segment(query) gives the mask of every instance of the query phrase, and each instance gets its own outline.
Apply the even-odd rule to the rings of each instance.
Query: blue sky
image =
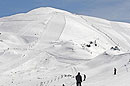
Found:
[[[0,0],[0,17],[12,15],[18,13],[28,12],[29,11],[35,8],[42,7],[52,7],[61,9],[66,10],[73,13],[82,14],[90,16],[93,16],[107,19],[112,20],[128,22],[130,22],[130,0]]]

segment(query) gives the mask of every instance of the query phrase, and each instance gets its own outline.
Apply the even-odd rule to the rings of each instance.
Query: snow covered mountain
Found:
[[[74,78],[78,71],[87,75],[87,81],[84,81],[82,85],[87,86],[129,86],[130,82],[129,72],[130,52],[129,53],[130,47],[130,24],[126,23],[110,21],[103,19],[87,16],[73,14],[66,11],[61,10],[48,7],[41,7],[28,12],[29,13],[23,13],[1,18],[0,19],[0,77],[1,75],[0,84],[2,86],[45,86],[43,85],[52,86],[62,86],[63,82],[67,86],[74,86],[75,81]],[[119,73],[117,76],[113,76],[113,68],[115,67],[118,69]]]

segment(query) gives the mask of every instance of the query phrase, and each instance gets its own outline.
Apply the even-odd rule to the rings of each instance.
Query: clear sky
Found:
[[[62,9],[73,13],[82,14],[90,16],[93,16],[107,19],[112,20],[121,21],[130,22],[130,0],[0,0],[0,17],[12,15],[13,14],[27,12],[35,8],[42,7],[52,7]]]

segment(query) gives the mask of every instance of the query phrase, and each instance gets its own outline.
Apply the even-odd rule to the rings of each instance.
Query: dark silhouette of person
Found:
[[[83,81],[87,80],[86,79],[86,75],[84,73],[84,80]]]
[[[114,75],[118,74],[117,73],[117,69],[115,67],[114,69]]]
[[[76,77],[76,82],[77,86],[81,86],[82,79],[82,75],[81,77],[80,72],[78,72],[78,75]]]
[[[61,86],[66,86],[64,84]]]

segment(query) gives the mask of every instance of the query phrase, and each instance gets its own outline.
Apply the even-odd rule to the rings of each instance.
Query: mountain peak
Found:
[[[32,10],[27,13],[32,14],[46,14],[56,12],[63,13],[67,13],[71,14],[69,12],[62,10],[50,7],[39,7],[41,8],[37,8]]]

